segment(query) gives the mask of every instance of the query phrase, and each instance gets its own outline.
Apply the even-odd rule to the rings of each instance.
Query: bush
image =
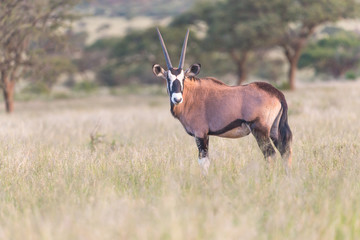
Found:
[[[311,44],[306,48],[301,57],[299,61],[299,68],[313,67],[317,73],[326,73],[338,78],[344,75],[351,70],[355,69],[358,65],[360,60],[360,37],[356,34],[352,32],[344,31],[340,31],[332,36],[320,40],[315,43]],[[355,76],[350,73],[350,78]]]
[[[355,80],[357,78],[356,73],[352,71],[348,71],[347,73],[346,71],[345,77],[346,79],[351,80]]]
[[[94,92],[98,89],[98,85],[94,82],[90,81],[81,81],[83,82],[76,83],[73,89],[75,91],[90,93]]]
[[[42,81],[35,81],[37,82],[32,82],[27,85],[22,91],[22,93],[27,94],[34,94],[39,95],[44,94],[49,94],[51,90],[52,89],[49,89],[46,83]]]
[[[96,73],[97,80],[101,85],[113,87],[114,86],[124,85],[129,84],[130,80],[126,77],[126,75],[123,70],[119,67],[112,64],[109,64],[104,66]]]

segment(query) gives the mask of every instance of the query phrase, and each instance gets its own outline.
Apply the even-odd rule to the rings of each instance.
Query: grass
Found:
[[[294,134],[294,157],[291,177],[285,175],[279,158],[274,169],[267,169],[253,136],[235,140],[212,137],[210,141],[210,155],[212,162],[208,178],[202,177],[197,162],[197,151],[194,139],[186,134],[180,123],[170,115],[168,97],[160,96],[107,96],[47,101],[20,102],[16,106],[16,112],[10,116],[5,115],[1,108],[0,127],[0,239],[7,239],[267,239],[360,239],[360,120],[360,82],[309,87],[286,93],[290,110],[289,122]]]

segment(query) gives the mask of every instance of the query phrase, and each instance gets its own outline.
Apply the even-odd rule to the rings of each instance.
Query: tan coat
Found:
[[[281,104],[283,97],[282,93],[268,84],[264,83],[254,83],[242,86],[236,86],[232,87],[212,78],[197,79],[193,78],[187,78],[184,80],[183,103],[181,104],[172,106],[172,112],[174,117],[178,118],[188,133],[197,137],[203,137],[208,134],[224,137],[242,137],[250,133],[250,127],[256,127],[263,130],[266,135],[270,136],[270,130],[282,107]],[[234,128],[229,127],[235,121],[241,124],[233,124]]]

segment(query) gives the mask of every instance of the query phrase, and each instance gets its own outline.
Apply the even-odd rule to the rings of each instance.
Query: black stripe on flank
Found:
[[[248,122],[242,119],[238,119],[234,121],[229,124],[223,128],[219,130],[215,131],[211,131],[210,129],[208,135],[220,135],[233,129],[237,127],[239,127],[244,123],[246,123],[250,125],[253,122]]]

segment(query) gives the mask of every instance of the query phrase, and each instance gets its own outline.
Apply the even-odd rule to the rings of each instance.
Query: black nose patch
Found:
[[[181,85],[180,81],[176,79],[176,80],[173,81],[172,88],[172,93],[180,93],[181,91]]]

